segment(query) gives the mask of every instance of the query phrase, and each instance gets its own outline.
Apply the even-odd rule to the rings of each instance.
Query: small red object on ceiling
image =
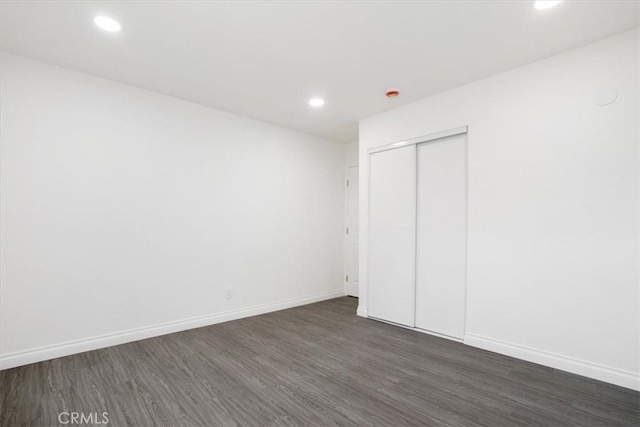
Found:
[[[391,98],[397,97],[399,95],[399,91],[395,89],[390,89],[392,90],[389,90],[385,93],[386,97]]]

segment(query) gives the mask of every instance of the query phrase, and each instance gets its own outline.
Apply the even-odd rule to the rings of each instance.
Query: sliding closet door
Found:
[[[368,287],[369,291],[368,316],[408,326],[414,326],[415,266],[416,160],[416,147],[414,145],[370,154],[369,227]]]
[[[416,271],[416,327],[457,338],[464,338],[466,268],[466,133],[419,144],[417,148],[417,232]]]

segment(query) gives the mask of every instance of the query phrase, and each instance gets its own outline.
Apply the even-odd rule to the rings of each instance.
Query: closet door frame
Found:
[[[464,134],[468,134],[468,125],[462,126],[410,139],[371,148],[367,150],[367,158],[369,166],[371,161],[371,155],[379,152],[396,149],[412,145],[415,146],[417,152],[417,145],[423,143],[452,136]],[[434,332],[390,322],[370,316],[370,318],[425,333],[438,336],[458,342],[462,342],[463,340]],[[417,237],[414,241],[415,245],[414,256],[414,306],[413,308],[414,320],[413,324],[415,325],[415,289],[417,277],[416,275]],[[467,177],[467,201],[466,205],[467,209],[466,215],[467,219],[467,231],[468,229],[468,140],[465,149],[465,169]],[[464,329],[466,330],[467,281],[466,278],[467,272],[465,267],[465,292]],[[366,253],[368,258],[367,267],[367,283],[370,281],[371,262],[369,248]],[[414,190],[417,188],[417,153],[416,151],[414,170],[416,173],[416,180]],[[367,186],[367,195],[369,199],[371,191],[370,184],[371,180],[369,175]],[[417,230],[417,202],[414,206],[416,210],[414,217],[415,221],[415,230]],[[370,218],[370,206],[366,215]],[[464,258],[468,260],[466,253]],[[370,176],[370,167],[368,167],[369,171]]]
[[[375,147],[373,147],[367,150],[368,155],[383,151],[399,148],[410,145],[414,145],[439,139],[462,134],[468,134],[468,126],[466,125],[460,127],[454,128],[439,132],[410,139],[398,142]]]

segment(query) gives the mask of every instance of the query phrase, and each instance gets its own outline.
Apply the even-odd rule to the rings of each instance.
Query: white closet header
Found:
[[[463,126],[443,131],[423,136],[418,137],[403,141],[384,145],[382,146],[374,147],[367,150],[368,154],[371,154],[379,152],[403,147],[405,146],[418,144],[438,139],[460,134],[464,134],[468,132],[468,125]]]

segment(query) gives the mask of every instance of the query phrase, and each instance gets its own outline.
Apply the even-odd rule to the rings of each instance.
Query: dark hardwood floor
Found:
[[[341,425],[376,425],[387,426],[416,425],[559,426],[566,425],[599,426],[640,426],[640,393],[582,377],[462,345],[457,343],[355,316],[357,299],[346,297],[320,303],[52,360],[0,372],[0,426],[57,426],[60,412],[99,413],[108,412],[109,425],[151,426],[156,425],[182,426]]]

